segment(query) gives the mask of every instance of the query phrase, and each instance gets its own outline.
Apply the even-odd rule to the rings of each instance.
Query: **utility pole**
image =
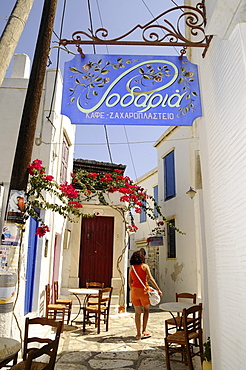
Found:
[[[1,36],[0,41],[0,86],[1,86],[12,57],[21,35],[26,23],[28,17],[30,13],[34,0],[17,0],[15,5],[10,16]]]
[[[54,22],[57,4],[58,0],[45,0],[43,10],[38,37],[27,92],[23,110],[16,150],[14,160],[10,185],[10,190],[26,190],[28,175],[27,168],[31,160],[37,120],[41,97],[47,62],[50,49],[50,45]]]

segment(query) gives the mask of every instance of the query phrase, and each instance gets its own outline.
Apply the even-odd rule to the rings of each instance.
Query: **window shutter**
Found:
[[[164,157],[164,185],[165,183],[164,196],[165,200],[171,199],[172,198],[176,196],[175,176],[175,170],[174,155],[174,151],[171,151],[169,154]]]

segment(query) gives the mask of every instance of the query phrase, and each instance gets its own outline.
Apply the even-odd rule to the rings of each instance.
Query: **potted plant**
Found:
[[[212,370],[211,352],[211,344],[210,337],[208,337],[206,342],[204,343],[204,347],[203,360],[204,358],[203,365],[203,370]]]

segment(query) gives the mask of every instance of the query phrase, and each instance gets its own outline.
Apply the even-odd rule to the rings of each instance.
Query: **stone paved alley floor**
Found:
[[[110,316],[109,327],[109,331],[105,332],[105,325],[102,325],[101,333],[98,336],[94,325],[88,326],[83,334],[81,325],[66,326],[61,338],[59,348],[55,370],[100,370],[106,369],[129,370],[137,369],[140,370],[160,370],[166,369],[164,351],[164,321],[171,315],[157,309],[151,308],[148,329],[153,335],[149,338],[136,341],[135,336],[134,312]],[[172,370],[187,370],[187,366],[183,364],[172,363]],[[201,370],[200,360],[197,355],[193,360],[195,366],[195,370]]]

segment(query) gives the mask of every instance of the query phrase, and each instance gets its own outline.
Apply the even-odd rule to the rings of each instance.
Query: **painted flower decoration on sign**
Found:
[[[185,65],[188,63],[185,61],[181,63],[185,64],[180,68],[179,75],[178,83],[183,85],[182,90],[184,92],[186,92],[185,99],[187,101],[186,104],[178,109],[181,113],[176,116],[179,118],[183,115],[187,114],[190,111],[194,113],[195,111],[195,106],[194,102],[196,97],[198,96],[197,92],[192,89],[192,84],[195,80],[194,76],[194,72],[190,71],[188,71]]]
[[[85,95],[86,99],[90,99],[90,94],[94,95],[94,96],[98,95],[98,89],[105,87],[110,81],[110,77],[104,77],[110,72],[110,68],[117,69],[122,68],[126,68],[122,58],[118,58],[116,63],[112,63],[108,60],[104,65],[101,58],[97,63],[93,62],[89,62],[83,65],[81,70],[79,70],[75,67],[71,67],[69,68],[71,72],[76,74],[75,79],[75,84],[74,88],[70,88],[71,94],[72,96],[78,88],[82,88],[82,91],[86,91]],[[70,101],[72,104],[76,97],[72,97]],[[131,60],[125,60],[127,64],[131,63]]]
[[[74,95],[78,89],[80,90],[79,94],[82,94],[86,98],[84,104],[87,105],[92,96],[96,96],[99,95],[99,91],[111,82],[110,77],[104,77],[110,72],[115,69],[125,69],[127,65],[134,62],[130,59],[123,61],[123,58],[118,58],[116,62],[106,61],[105,62],[101,59],[97,62],[88,62],[82,66],[81,70],[73,66],[69,68],[72,73],[71,78],[74,78],[75,85],[69,89],[71,98],[70,103],[75,102],[75,97]],[[141,87],[144,87],[152,91],[142,91],[149,94],[153,93],[153,85],[159,84],[163,84],[164,79],[169,78],[167,79],[173,78],[175,72],[171,66],[163,62],[163,64],[159,63],[141,63],[141,66],[135,70],[133,68],[134,73],[134,77],[129,79],[126,84],[128,92],[132,88],[137,89],[142,90]],[[112,81],[112,87],[109,87],[110,90],[116,83]],[[136,62],[137,58],[133,61]],[[126,75],[129,73],[127,70]],[[135,93],[137,96],[138,92]]]
[[[140,55],[136,56],[100,55],[86,55],[84,59],[76,55],[72,60],[66,63],[65,67],[62,106],[62,113],[70,118],[74,124],[113,124],[140,125],[191,126],[193,121],[202,114],[197,65],[193,64],[185,56],[181,59],[177,56],[148,56]]]

